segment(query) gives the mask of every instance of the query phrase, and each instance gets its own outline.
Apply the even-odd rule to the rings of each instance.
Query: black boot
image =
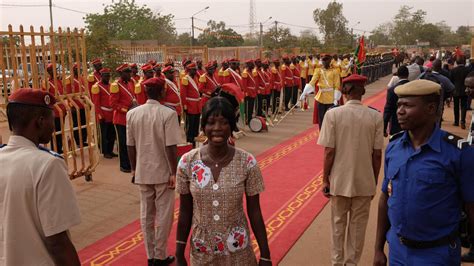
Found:
[[[168,257],[162,260],[158,259],[154,259],[155,261],[154,266],[164,266],[169,265],[174,262],[175,258],[174,256],[168,256]]]
[[[148,264],[146,265],[150,266],[154,266],[155,264],[155,259],[148,259]]]

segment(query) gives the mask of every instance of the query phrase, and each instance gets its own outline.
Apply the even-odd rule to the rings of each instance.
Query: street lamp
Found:
[[[206,7],[197,12],[193,14],[191,18],[192,22],[192,33],[191,46],[193,46],[195,37],[194,36],[194,16],[195,16],[200,13],[210,8],[208,7],[210,6],[206,6]]]
[[[260,48],[264,47],[263,46],[263,24],[264,24],[270,20],[272,19],[271,15],[268,19],[263,22],[260,22]]]
[[[351,27],[351,47],[353,48],[354,41],[354,37],[353,32],[354,27],[360,24],[360,21],[357,22],[357,23],[352,26]]]

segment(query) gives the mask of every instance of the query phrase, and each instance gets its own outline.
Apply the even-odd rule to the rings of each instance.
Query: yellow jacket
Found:
[[[340,77],[338,71],[335,69],[330,69],[320,68],[315,70],[312,78],[310,83],[314,88],[317,84],[319,88],[318,92],[315,97],[315,100],[323,104],[332,104],[334,101],[334,89],[340,90]]]

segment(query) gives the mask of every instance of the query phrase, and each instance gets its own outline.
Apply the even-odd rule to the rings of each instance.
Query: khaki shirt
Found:
[[[344,105],[330,110],[326,113],[318,141],[318,144],[330,148],[335,148],[335,158],[333,166],[331,170],[329,179],[330,183],[330,194],[336,196],[354,197],[359,196],[371,196],[375,194],[376,187],[372,164],[372,158],[373,150],[383,149],[383,122],[382,115],[378,112],[368,107],[362,105],[360,101],[355,100],[351,100]]]
[[[0,265],[55,265],[45,246],[45,238],[66,231],[73,226],[80,223],[80,214],[76,199],[74,190],[68,177],[67,169],[64,160],[51,152],[40,150],[32,141],[20,136],[11,136],[7,145],[0,150]]]
[[[157,101],[149,99],[145,104],[131,110],[127,114],[127,124],[126,128],[127,134],[127,145],[136,147],[137,156],[136,160],[135,179],[135,184],[160,184],[168,182],[171,174],[171,167],[168,162],[166,155],[166,147],[176,145],[181,143],[181,133],[176,112],[172,109],[161,104]]]

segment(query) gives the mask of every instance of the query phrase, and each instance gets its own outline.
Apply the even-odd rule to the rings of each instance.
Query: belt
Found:
[[[165,105],[174,106],[178,106],[181,104],[177,103],[164,102],[163,104]]]
[[[211,98],[212,96],[208,94],[204,93],[201,95],[207,98]]]
[[[100,109],[106,111],[110,112],[114,110],[112,108],[102,107],[101,105]]]
[[[429,241],[420,241],[414,240],[398,235],[398,236],[400,243],[410,248],[417,249],[427,249],[441,246],[449,244],[454,246],[456,245],[456,241],[458,237],[458,233],[456,229],[449,235],[435,240]]]
[[[186,100],[191,101],[197,102],[200,101],[200,98],[192,98],[186,97]]]
[[[332,88],[327,88],[325,89],[320,89],[321,92],[331,92],[335,90]]]

